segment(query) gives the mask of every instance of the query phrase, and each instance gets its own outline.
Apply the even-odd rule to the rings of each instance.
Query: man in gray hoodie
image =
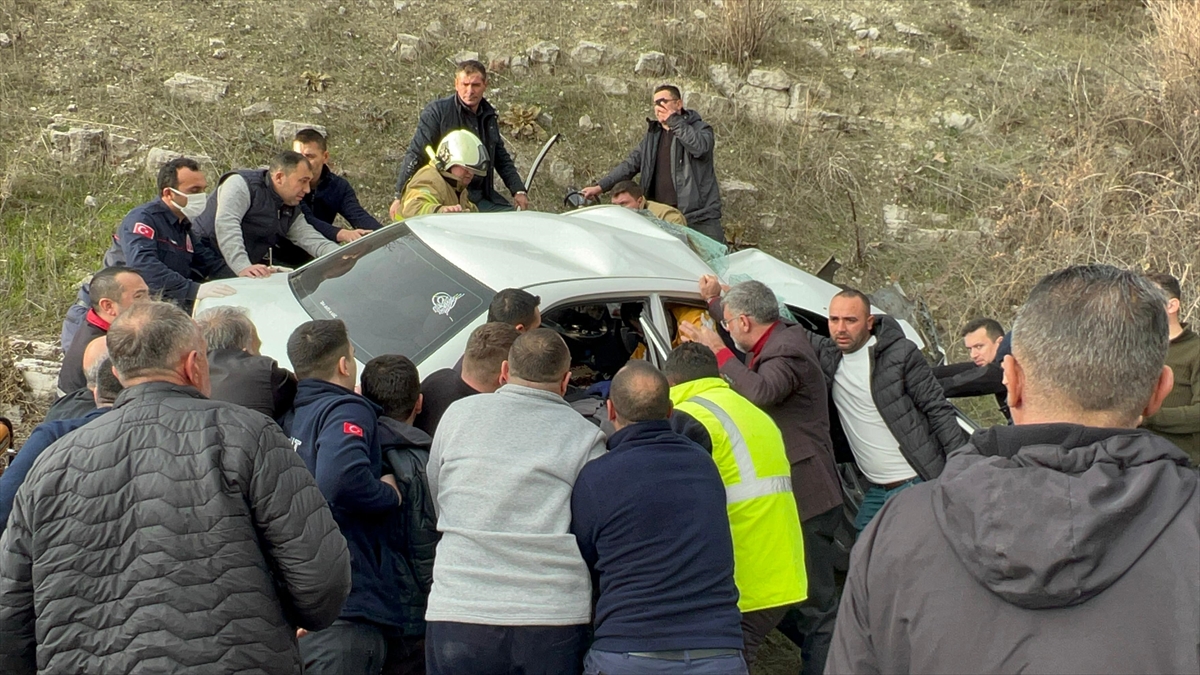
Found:
[[[887,503],[859,538],[853,553],[826,673],[988,673],[1011,672],[1061,673],[1200,672],[1200,487],[1184,453],[1170,442],[1137,427],[1141,419],[1154,413],[1172,388],[1172,373],[1164,364],[1169,338],[1162,293],[1139,274],[1098,265],[1065,269],[1041,279],[1018,314],[1012,335],[1012,352],[1003,363],[1014,425],[976,431],[969,444],[951,453],[938,480],[908,489]]]
[[[605,451],[605,436],[562,399],[570,379],[570,353],[560,336],[550,329],[537,329],[518,336],[501,368],[502,387],[495,392],[467,397],[451,404],[442,418],[429,457],[427,476],[442,536],[437,549],[426,618],[426,671],[431,675],[523,672],[527,675],[571,675],[579,672],[591,613],[591,576],[570,530],[572,488],[582,467]]]

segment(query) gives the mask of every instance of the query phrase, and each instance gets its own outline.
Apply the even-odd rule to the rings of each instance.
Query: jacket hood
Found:
[[[887,348],[906,337],[902,327],[892,316],[878,314],[874,315],[875,323],[872,332],[876,339],[875,351],[879,352]]]
[[[310,404],[330,396],[338,396],[362,402],[370,406],[377,416],[382,414],[382,409],[372,401],[348,389],[327,381],[311,378],[299,380],[294,401],[295,408]]]
[[[378,420],[378,427],[380,431],[380,442],[382,446],[402,446],[429,449],[432,444],[432,438],[425,432],[413,426],[386,416],[381,416]]]
[[[1010,604],[1031,609],[1064,607],[1079,604],[1107,589],[1137,561],[1197,493],[1198,473],[1187,469],[1189,459],[1171,443],[1144,430],[1092,428],[1068,424],[993,427],[975,433],[969,444],[951,453],[933,492],[933,509],[940,529],[961,562],[977,581]]]

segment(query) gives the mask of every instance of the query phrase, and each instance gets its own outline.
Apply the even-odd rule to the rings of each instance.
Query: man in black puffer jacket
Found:
[[[849,288],[837,294],[829,304],[829,328],[832,339],[811,334],[830,393],[831,436],[839,458],[853,459],[869,483],[855,525],[861,531],[889,498],[909,486],[938,477],[945,465],[947,453],[967,443],[967,437],[925,358],[892,317],[870,314],[870,300],[860,292]]]
[[[0,541],[0,672],[11,675],[39,672],[71,673],[190,672],[233,673],[300,673],[296,628],[318,630],[334,622],[351,587],[348,549],[312,477],[273,421],[238,406],[206,399],[208,376],[204,342],[197,326],[175,305],[159,302],[136,303],[112,324],[108,334],[109,352],[125,389],[110,412],[59,440],[43,453],[18,491],[9,525]]]

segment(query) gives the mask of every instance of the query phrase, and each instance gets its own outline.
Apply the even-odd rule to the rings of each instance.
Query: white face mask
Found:
[[[185,194],[173,188],[168,188],[174,193],[183,197],[187,200],[187,204],[182,206],[176,205],[188,220],[194,220],[204,212],[207,203],[208,193]]]

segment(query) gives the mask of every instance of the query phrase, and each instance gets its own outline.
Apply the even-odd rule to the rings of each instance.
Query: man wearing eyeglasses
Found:
[[[584,188],[583,195],[593,200],[619,183],[640,174],[641,187],[647,199],[674,207],[681,211],[690,227],[720,242],[725,241],[721,220],[721,201],[713,162],[715,141],[712,128],[695,111],[685,109],[677,86],[663,84],[655,90],[652,100],[654,117],[647,119],[648,129],[641,142],[624,161],[594,185]]]

